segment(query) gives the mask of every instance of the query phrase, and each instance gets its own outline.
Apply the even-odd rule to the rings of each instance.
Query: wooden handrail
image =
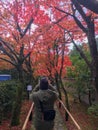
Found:
[[[75,120],[74,118],[65,106],[63,102],[60,100],[59,101],[62,105],[65,110],[68,114],[74,123],[75,125],[78,129],[78,130],[82,130],[78,124]],[[29,111],[25,121],[23,125],[22,130],[26,130],[27,123],[29,119],[31,112],[34,106],[34,103],[32,103],[32,104]]]
[[[77,128],[79,129],[77,130],[82,130],[80,127],[71,114],[65,106],[63,102],[60,100],[59,101],[62,105],[63,107],[66,111],[74,123]]]
[[[34,103],[32,103],[32,104],[29,111],[25,121],[23,125],[22,130],[26,130],[27,123],[29,119],[31,113],[34,106]]]

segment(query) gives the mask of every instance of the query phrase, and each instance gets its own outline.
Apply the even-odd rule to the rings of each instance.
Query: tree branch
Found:
[[[18,58],[17,55],[15,54],[15,51],[12,48],[11,45],[9,43],[4,41],[2,38],[0,38],[1,48],[0,49],[13,60],[15,61]],[[11,52],[11,54],[8,53],[7,50],[3,47],[3,45],[6,46],[8,50],[9,49],[10,52]],[[12,54],[14,54],[12,55]],[[15,55],[13,56],[13,55]],[[17,58],[15,59],[15,58]],[[15,56],[15,57],[14,57]]]
[[[24,31],[23,32],[22,38],[24,36],[30,27],[34,20],[32,17]]]
[[[56,7],[54,8],[61,12],[71,16],[73,16],[73,15],[63,10],[58,8],[59,7]]]
[[[88,22],[87,16],[86,15],[79,3],[78,4],[77,0],[71,0],[73,4],[78,11],[79,12],[86,23]],[[74,13],[73,9],[73,5],[72,8],[72,10]]]
[[[72,38],[70,39],[72,39],[72,43],[73,43],[77,50],[80,54],[80,55],[84,60],[90,69],[92,68],[92,66],[90,62],[88,60],[86,56],[83,52],[76,44]]]
[[[24,60],[28,57],[30,56],[31,52],[29,52],[24,58]]]
[[[16,64],[15,64],[11,61],[7,59],[0,57],[0,59],[9,63],[13,65],[14,66],[16,66]]]
[[[55,24],[56,24],[63,20],[66,16],[65,14],[64,16],[59,19],[55,22],[51,22]]]
[[[61,25],[58,24],[60,27],[66,31],[67,31],[68,34],[71,39],[72,43],[73,43],[77,50],[80,54],[81,56],[84,60],[90,69],[92,68],[92,65],[88,60],[86,56],[81,49],[77,46],[72,37],[69,31],[61,26]]]
[[[22,30],[18,23],[16,23],[18,31],[19,31],[20,35],[20,36],[22,39],[27,32],[31,25],[34,20],[32,17],[28,24],[24,30],[25,31]]]
[[[83,25],[77,18],[78,17],[74,16],[73,17],[76,23],[80,28],[83,32],[87,33],[87,30]]]
[[[97,14],[98,14],[98,0],[77,0],[79,3],[88,9],[92,11]],[[71,0],[73,1],[75,0]]]

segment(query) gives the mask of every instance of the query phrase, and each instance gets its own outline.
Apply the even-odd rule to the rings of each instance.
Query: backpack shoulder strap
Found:
[[[40,105],[41,109],[41,113],[42,112],[44,111],[43,107],[43,103],[39,100]]]

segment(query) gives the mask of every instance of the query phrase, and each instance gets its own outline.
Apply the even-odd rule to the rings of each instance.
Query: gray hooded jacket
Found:
[[[34,104],[34,125],[36,129],[37,130],[52,130],[52,129],[54,125],[54,121],[46,121],[42,120],[42,114],[39,99],[42,103],[43,101],[43,106],[44,110],[52,109],[54,108],[54,104],[58,97],[58,94],[52,86],[48,87],[50,88],[46,90],[41,90],[40,88],[38,91],[38,85],[33,91],[31,95],[31,99],[33,100]]]

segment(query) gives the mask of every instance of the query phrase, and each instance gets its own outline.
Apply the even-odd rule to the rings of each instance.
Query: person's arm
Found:
[[[49,85],[49,89],[54,92],[52,93],[55,93],[55,98],[58,99],[59,98],[59,94],[56,88],[55,88],[50,84]]]
[[[39,85],[40,84],[36,85],[32,92],[37,92],[39,89]]]
[[[32,91],[30,95],[30,100],[33,100],[33,95],[35,91],[36,93],[39,89],[39,84],[37,84]]]

